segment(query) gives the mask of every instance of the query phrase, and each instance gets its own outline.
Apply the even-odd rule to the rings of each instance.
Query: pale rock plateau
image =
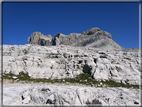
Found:
[[[21,73],[27,73],[30,77],[35,78],[58,79],[63,78],[73,78],[82,73],[87,73],[91,75],[95,80],[112,80],[121,83],[127,83],[135,85],[139,85],[140,83],[140,73],[141,75],[140,68],[140,56],[138,51],[136,52],[126,52],[122,50],[118,51],[119,50],[101,50],[96,48],[80,47],[75,47],[62,45],[56,46],[41,46],[29,44],[25,45],[18,45],[20,46],[14,45],[4,45],[3,48],[3,73],[6,74],[11,73],[17,75]]]

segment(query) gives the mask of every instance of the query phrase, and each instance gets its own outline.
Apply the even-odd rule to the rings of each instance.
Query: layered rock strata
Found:
[[[121,82],[125,84],[127,83],[135,85],[139,85],[140,83],[140,57],[139,52],[127,51],[101,50],[97,48],[79,47],[75,47],[63,45],[55,46],[41,46],[28,44],[26,45],[4,45],[3,48],[3,74],[7,74],[11,73],[17,75],[21,73],[25,73],[29,75],[30,77],[35,78],[41,78],[52,79],[59,78],[57,79],[64,78],[73,78],[82,73],[87,73],[91,75],[93,79],[97,80],[97,81],[101,80],[105,81],[106,80],[112,80],[121,83]]]
[[[112,39],[111,34],[105,31],[103,31],[98,28],[94,28],[90,29],[81,33],[82,34],[76,33],[72,33],[68,35],[67,36],[61,33],[57,33],[54,37],[54,39],[51,35],[46,36],[42,34],[39,32],[35,32],[28,38],[27,43],[28,44],[35,44],[43,46],[64,45],[76,46],[83,47],[81,46],[86,47],[92,47],[104,49],[113,49],[120,50],[124,49],[115,42]]]

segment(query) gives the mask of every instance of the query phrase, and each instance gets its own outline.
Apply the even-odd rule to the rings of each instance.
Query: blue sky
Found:
[[[102,30],[111,33],[112,37],[113,40],[121,46],[125,48],[139,48],[139,3],[8,3],[4,2],[3,5],[3,44],[12,45],[25,45],[27,42],[28,37],[34,32],[38,31],[45,35],[51,34],[54,38],[54,35],[59,32],[67,35],[71,33],[81,33],[85,31],[94,27],[98,27]]]

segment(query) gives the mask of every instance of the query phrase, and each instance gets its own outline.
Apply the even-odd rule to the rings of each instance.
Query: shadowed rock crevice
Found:
[[[97,64],[98,59],[96,58],[94,58],[94,63]]]
[[[102,104],[99,100],[95,99],[93,100],[91,101],[93,102],[89,102],[87,99],[86,104],[87,105],[89,105],[86,107],[102,107]]]
[[[54,104],[52,100],[50,99],[49,98],[46,102],[46,104]]]
[[[85,64],[83,68],[83,72],[88,74],[91,75],[91,73],[92,67],[86,64]]]

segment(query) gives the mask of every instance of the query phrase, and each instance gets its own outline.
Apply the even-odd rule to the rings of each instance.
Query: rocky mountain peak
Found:
[[[34,39],[39,38],[41,34],[41,32],[33,32],[30,37]],[[28,39],[29,39],[29,38],[28,37]]]
[[[56,33],[58,34],[55,34],[54,38],[57,37],[59,38],[61,36],[67,36],[61,33]]]
[[[93,28],[92,28],[86,31],[82,32],[82,34],[86,35],[90,35],[96,33],[98,31],[99,31],[101,30],[97,27]]]
[[[111,39],[111,34],[105,31],[100,30],[100,29],[96,27],[91,29],[90,29],[81,33],[84,35],[89,35],[96,34],[103,35]]]
[[[111,34],[105,31],[100,30],[99,28],[95,27],[81,33],[82,34],[76,33],[70,33],[69,35],[65,35],[61,33],[57,33],[54,37],[54,38],[50,35],[44,36],[46,35],[44,35],[39,32],[34,32],[28,39],[27,44],[37,44],[42,46],[46,46],[61,45],[77,46],[84,47],[92,47],[104,49],[104,48],[107,49],[114,49],[119,50],[123,49],[123,48],[113,41],[112,38]]]
[[[51,35],[47,35],[48,38],[52,38],[52,36]]]
[[[49,35],[45,36],[46,35],[41,34],[41,32],[34,32],[34,34],[33,32],[29,38],[28,37],[27,44],[35,44],[43,46],[48,46],[46,45],[50,46],[51,45],[52,37],[53,36]]]

